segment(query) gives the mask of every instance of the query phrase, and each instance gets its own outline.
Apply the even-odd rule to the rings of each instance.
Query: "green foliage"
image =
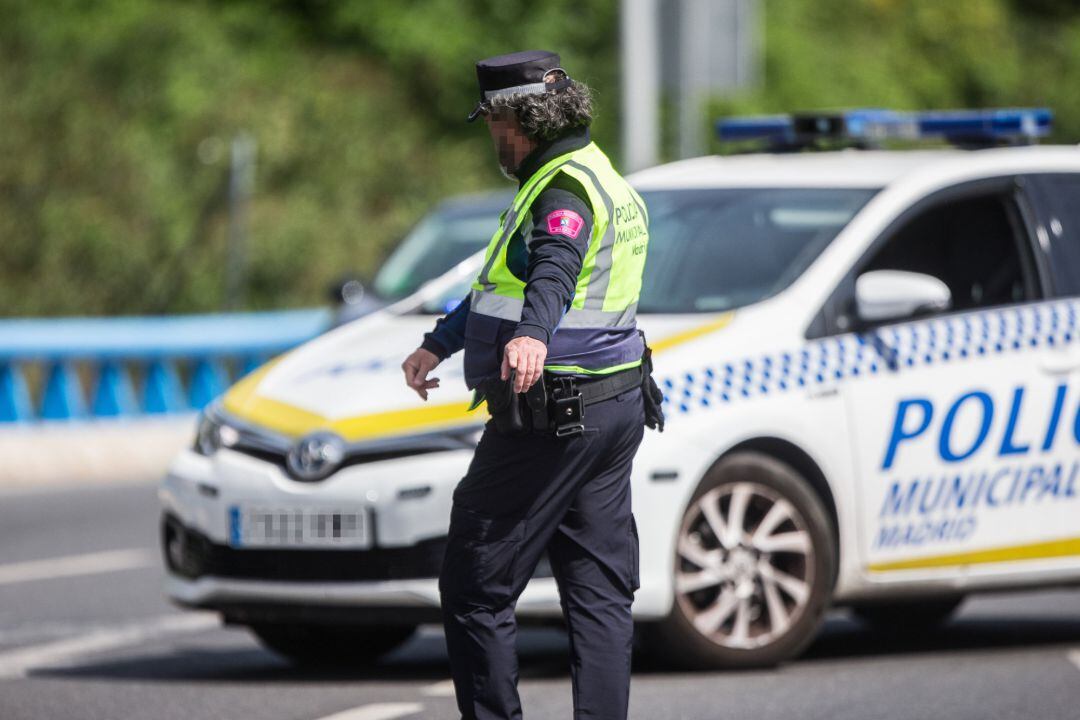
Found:
[[[246,132],[258,143],[258,164],[250,220],[246,305],[252,309],[322,303],[326,284],[348,271],[369,277],[390,246],[437,200],[450,194],[501,185],[484,129],[462,122],[476,97],[473,62],[480,57],[534,46],[558,49],[571,73],[593,86],[599,104],[595,137],[618,158],[618,0],[51,0],[0,0],[0,315],[33,315],[208,311],[223,307],[227,225],[226,197],[229,141]],[[905,108],[1046,104],[1057,110],[1059,141],[1080,140],[1080,99],[1068,81],[1080,71],[1080,16],[1070,0],[765,0],[764,83],[755,90],[716,102],[709,115],[871,105]]]
[[[781,112],[850,107],[883,107],[901,109],[935,109],[999,106],[1049,106],[1056,112],[1054,142],[1074,142],[1080,138],[1080,97],[1066,79],[1080,71],[1080,8],[1068,0],[773,0],[766,0],[764,83],[754,90],[714,103],[711,116],[761,112]]]
[[[596,82],[602,98],[613,84],[614,2],[597,3],[583,18],[602,33],[562,22],[575,3],[562,0],[535,10],[525,2],[168,2],[161,0],[68,0],[46,3],[0,0],[0,284],[0,315],[197,311],[222,308],[226,259],[228,146],[236,133],[248,132],[258,143],[257,177],[250,215],[247,306],[257,308],[321,303],[328,283],[347,271],[369,276],[388,249],[427,208],[446,195],[502,184],[483,128],[462,122],[476,98],[473,62],[484,55],[532,46],[573,47],[565,62]],[[597,128],[602,140],[615,132],[610,115]]]

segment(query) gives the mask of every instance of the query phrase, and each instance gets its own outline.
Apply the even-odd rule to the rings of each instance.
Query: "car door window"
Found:
[[[1013,197],[1005,192],[959,198],[933,204],[902,224],[862,268],[862,272],[874,270],[900,270],[923,273],[936,277],[947,285],[952,296],[952,311],[962,311],[1033,300],[1037,294],[1031,270],[1032,265],[1025,233]]]

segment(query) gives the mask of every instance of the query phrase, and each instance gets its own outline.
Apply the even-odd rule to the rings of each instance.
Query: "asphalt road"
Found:
[[[412,642],[374,669],[333,673],[300,672],[259,647],[243,630],[221,628],[212,615],[179,612],[163,600],[156,542],[157,511],[154,487],[146,485],[0,495],[0,719],[205,720],[393,720],[397,718],[456,718],[443,640],[438,628],[424,628]],[[998,595],[970,600],[952,623],[930,637],[892,637],[869,630],[837,613],[805,657],[778,670],[735,673],[678,673],[645,666],[634,672],[631,716],[640,720],[819,720],[969,720],[1075,720],[1080,718],[1080,590]],[[570,718],[571,705],[565,644],[557,630],[522,632],[522,696],[527,718]]]

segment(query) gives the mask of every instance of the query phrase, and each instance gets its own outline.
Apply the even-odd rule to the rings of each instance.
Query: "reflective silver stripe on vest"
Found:
[[[632,326],[636,319],[636,302],[624,310],[618,311],[604,311],[593,309],[572,309],[567,313],[559,324],[559,328],[614,328]],[[514,322],[520,321],[524,300],[498,295],[491,292],[472,290],[470,298],[470,311]]]
[[[489,291],[481,291],[473,289],[470,295],[470,312],[517,322],[520,318],[523,306],[523,300],[499,295]]]
[[[593,171],[588,167],[571,159],[567,165],[586,174],[604,202],[608,217],[607,227],[599,245],[588,281],[584,306],[585,310],[598,310],[602,309],[609,285],[613,261],[613,252],[615,241],[614,203]]]
[[[625,309],[618,311],[605,311],[593,309],[572,309],[567,313],[559,324],[559,328],[617,328],[633,326],[636,320],[636,314],[637,302]]]

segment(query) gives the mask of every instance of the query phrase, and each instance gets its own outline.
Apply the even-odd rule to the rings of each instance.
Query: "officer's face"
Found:
[[[500,167],[507,176],[511,176],[535,145],[524,133],[515,115],[504,110],[496,110],[483,115],[494,143]]]

